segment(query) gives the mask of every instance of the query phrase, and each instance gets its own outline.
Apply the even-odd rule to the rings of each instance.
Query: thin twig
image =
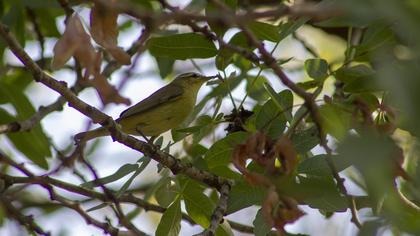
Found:
[[[109,189],[104,186],[104,184],[99,181],[99,177],[96,171],[92,165],[85,159],[83,157],[82,161],[88,168],[94,176],[94,179],[95,183],[99,184],[105,194],[114,204],[116,209],[115,208],[115,213],[120,223],[135,235],[146,235],[146,233],[145,233],[140,230],[133,224],[127,218],[122,209],[120,203],[116,197]]]
[[[259,42],[259,41],[255,36],[244,24],[240,24],[239,27],[244,33],[250,43],[257,47],[263,58],[265,64],[272,69],[282,82],[286,86],[302,98],[304,99],[306,107],[307,107],[315,124],[317,127],[319,134],[320,142],[320,146],[324,149],[328,156],[327,161],[329,167],[340,191],[346,198],[350,209],[352,214],[353,221],[357,227],[362,226],[358,220],[356,208],[353,201],[351,197],[348,193],[344,185],[344,180],[340,176],[336,167],[332,159],[332,151],[328,145],[327,139],[325,134],[324,129],[321,124],[321,116],[318,107],[315,102],[313,94],[307,92],[303,89],[298,86],[288,78],[288,77],[277,64],[275,59],[271,55],[265,48],[263,43]]]
[[[210,226],[203,232],[196,235],[203,236],[210,236],[215,235],[215,233],[219,225],[222,221],[227,209],[227,203],[232,183],[226,183],[221,187],[219,201],[211,217],[211,219]]]
[[[68,101],[70,106],[74,108],[83,114],[91,118],[93,122],[98,123],[107,128],[110,132],[114,140],[121,143],[150,157],[156,161],[169,168],[174,173],[180,173],[207,184],[218,189],[225,183],[225,179],[206,171],[201,170],[189,164],[185,164],[178,159],[167,153],[161,151],[156,147],[145,142],[139,140],[120,131],[117,126],[114,120],[94,107],[87,104],[81,100],[68,88],[66,83],[62,81],[58,81],[43,71],[29,56],[19,44],[14,36],[9,31],[5,25],[0,24],[0,34],[16,57],[23,63],[32,74],[35,81],[39,82],[62,95]]]
[[[44,58],[45,45],[44,47],[45,42],[45,38],[41,30],[41,28],[39,24],[38,19],[35,13],[31,8],[27,7],[26,10],[27,13],[33,26],[34,31],[36,35],[41,51],[40,54],[41,55],[40,62],[40,67],[44,69],[46,65],[45,56]]]
[[[16,220],[20,224],[25,227],[31,232],[35,232],[40,235],[48,236],[52,235],[48,232],[47,232],[35,223],[33,216],[27,216],[21,213],[21,211],[15,207],[12,203],[12,199],[10,199],[3,195],[0,195],[0,203],[3,207],[3,209],[7,211],[7,216],[12,218]]]
[[[109,196],[103,193],[86,188],[79,186],[81,185],[72,184],[53,178],[46,176],[26,177],[12,176],[0,173],[0,179],[4,180],[8,185],[21,184],[35,184],[43,186],[47,185],[51,185],[58,188],[68,191],[75,194],[81,195],[87,197],[91,199],[96,199],[105,202],[110,202]],[[164,213],[166,210],[166,208],[147,202],[140,198],[136,197],[131,194],[124,194],[119,196],[117,200],[122,203],[130,203],[142,208],[146,211],[151,211],[160,213]],[[245,225],[232,221],[228,220],[228,222],[232,228],[238,231],[242,232],[253,233],[253,227]],[[182,218],[190,224],[194,225],[196,224],[188,215],[183,213]],[[80,200],[81,203],[85,200]]]

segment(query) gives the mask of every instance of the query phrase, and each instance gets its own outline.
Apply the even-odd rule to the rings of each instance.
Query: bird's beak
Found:
[[[205,76],[204,79],[208,81],[209,80],[216,78],[220,77],[218,76],[220,75],[215,75],[213,76]]]

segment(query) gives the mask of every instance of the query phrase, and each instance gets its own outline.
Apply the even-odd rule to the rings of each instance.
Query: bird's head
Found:
[[[202,84],[211,79],[216,78],[218,77],[216,76],[205,76],[198,73],[192,72],[187,72],[189,73],[184,73],[179,75],[174,79],[172,83],[174,83],[180,85],[184,87],[189,87],[196,86],[200,87]]]

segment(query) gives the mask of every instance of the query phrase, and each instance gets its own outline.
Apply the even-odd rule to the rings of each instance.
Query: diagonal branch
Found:
[[[220,190],[220,195],[219,202],[216,207],[211,217],[211,219],[210,226],[203,232],[196,235],[198,236],[210,236],[215,235],[217,229],[219,225],[222,221],[227,209],[227,203],[229,196],[230,191],[231,189],[231,185],[234,183],[229,183],[231,184],[224,184]]]
[[[20,224],[28,229],[28,231],[35,232],[40,235],[46,236],[50,236],[50,233],[45,231],[39,226],[34,222],[33,216],[27,216],[21,213],[21,211],[15,207],[12,203],[12,199],[7,198],[7,197],[2,194],[1,196],[0,194],[0,203],[6,211],[8,216],[15,219]]]
[[[81,100],[69,89],[64,81],[58,81],[43,71],[30,57],[19,44],[14,36],[11,34],[6,26],[0,23],[0,34],[16,57],[22,62],[33,75],[34,80],[41,83],[60,94],[68,101],[70,106],[92,119],[93,122],[98,123],[107,128],[110,132],[114,140],[146,155],[170,169],[174,174],[181,173],[215,188],[220,189],[226,181],[225,179],[206,171],[201,170],[189,164],[182,163],[180,160],[174,157],[169,154],[159,150],[155,146],[139,140],[120,131],[113,119],[96,108],[87,104]]]
[[[41,106],[36,113],[32,115],[29,119],[22,121],[16,121],[6,124],[0,125],[0,134],[5,133],[11,133],[15,132],[28,131],[32,129],[36,125],[44,118],[48,115],[53,112],[62,110],[64,105],[67,101],[64,96],[60,96],[57,100],[49,105],[45,106]],[[141,36],[140,36],[126,52],[130,55],[134,55],[134,54],[143,52],[145,48],[145,43],[150,36],[150,32],[146,29],[142,31]],[[105,67],[104,71],[102,72],[105,77],[109,77],[113,72],[120,68],[120,64],[114,60],[108,63]],[[85,88],[86,88],[85,84],[78,83],[70,89],[76,94],[77,94]]]
[[[332,159],[332,151],[328,144],[328,143],[324,129],[321,124],[321,116],[318,107],[315,102],[315,94],[308,93],[303,89],[298,86],[292,81],[287,76],[276,62],[275,58],[265,49],[264,44],[259,41],[248,28],[244,24],[240,24],[239,26],[246,36],[249,42],[256,46],[261,54],[263,60],[268,67],[270,67],[279,78],[283,84],[289,88],[299,96],[304,99],[306,105],[319,132],[320,144],[326,152],[328,154],[327,163],[330,169],[340,191],[347,199],[348,205],[352,215],[353,221],[358,228],[362,227],[358,219],[355,203],[352,197],[348,193],[344,185],[344,179],[339,176],[338,170],[334,163]]]

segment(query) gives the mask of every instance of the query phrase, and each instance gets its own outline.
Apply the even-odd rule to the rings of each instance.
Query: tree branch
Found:
[[[218,189],[226,182],[226,180],[209,172],[198,169],[189,164],[182,163],[180,160],[167,153],[158,150],[155,146],[139,140],[120,131],[113,119],[96,108],[87,104],[81,100],[69,89],[64,81],[58,81],[49,75],[43,72],[41,68],[32,60],[19,44],[15,38],[9,31],[5,25],[0,24],[0,34],[15,55],[27,68],[32,74],[35,81],[39,82],[62,95],[68,101],[70,106],[92,119],[93,123],[98,123],[107,128],[110,132],[114,140],[146,155],[157,161],[170,169],[175,174],[180,173],[207,184]]]
[[[99,192],[86,188],[76,185],[65,182],[57,179],[46,176],[23,177],[17,176],[12,176],[0,173],[0,179],[4,180],[7,186],[10,186],[16,184],[36,184],[44,187],[46,185],[51,185],[58,188],[93,199],[96,199],[105,202],[110,202],[109,196],[104,193]],[[136,197],[131,194],[124,194],[115,199],[122,203],[128,203],[136,205],[138,207],[142,208],[146,211],[151,211],[160,213],[164,213],[166,210],[166,208],[147,202],[140,198]],[[224,194],[221,197],[218,208],[221,210],[216,209],[214,215],[217,213],[218,217],[223,217],[224,213],[226,209],[225,206],[227,199],[228,190],[226,184],[223,190]],[[232,221],[228,220],[228,222],[232,228],[240,232],[253,233],[253,227],[245,225]],[[184,212],[182,215],[182,219],[193,225],[197,224],[186,214]],[[220,220],[216,221],[216,217],[214,221],[220,223]],[[84,200],[80,200],[81,202]]]
[[[354,201],[347,191],[344,185],[344,179],[341,178],[335,165],[332,159],[332,151],[329,147],[327,141],[326,135],[323,128],[321,124],[321,116],[318,107],[315,102],[315,98],[314,94],[309,93],[304,90],[291,81],[288,77],[277,64],[275,58],[265,49],[264,44],[259,41],[247,27],[243,24],[239,24],[240,29],[244,32],[247,38],[250,43],[257,47],[262,56],[264,63],[273,70],[276,75],[278,76],[282,83],[302,98],[304,99],[306,107],[307,107],[315,124],[318,128],[320,140],[320,144],[326,152],[328,157],[327,162],[330,169],[340,191],[346,198],[348,202],[348,205],[352,215],[353,221],[358,228],[362,227],[358,219],[356,208]]]
[[[33,218],[33,216],[27,216],[22,214],[20,210],[15,207],[12,203],[12,199],[10,199],[3,195],[0,195],[0,202],[2,206],[3,206],[7,213],[7,216],[15,219],[20,224],[28,229],[28,231],[35,232],[40,235],[49,236],[50,236],[50,233],[45,231],[41,227],[36,224]]]

